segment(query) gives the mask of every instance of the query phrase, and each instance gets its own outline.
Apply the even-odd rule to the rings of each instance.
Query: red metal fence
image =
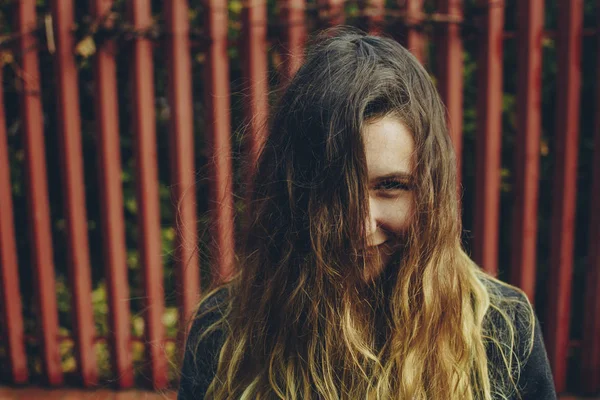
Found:
[[[600,90],[596,98],[593,186],[588,226],[577,229],[590,229],[583,341],[575,343],[569,340],[580,111],[581,61],[584,1],[558,0],[557,90],[551,260],[547,287],[536,287],[536,244],[538,236],[538,197],[540,154],[544,0],[518,1],[518,51],[517,134],[515,144],[514,218],[512,225],[512,260],[509,281],[523,288],[533,301],[535,291],[548,291],[548,308],[537,311],[544,323],[546,343],[559,393],[566,390],[568,350],[580,345],[581,391],[600,392],[600,165]],[[55,73],[58,132],[68,244],[68,259],[77,373],[84,388],[98,385],[98,371],[94,346],[97,341],[92,312],[89,247],[87,234],[78,86],[73,37],[73,0],[51,1],[51,32]],[[23,78],[19,106],[25,155],[30,244],[43,377],[50,386],[64,385],[61,366],[52,243],[51,237],[38,53],[30,50],[38,47],[36,0],[21,0],[15,4],[15,48]],[[102,238],[109,307],[109,344],[114,381],[120,389],[134,386],[123,210],[115,42],[106,39],[97,49],[93,59]],[[153,68],[153,43],[148,36],[134,34],[131,59],[132,122],[134,126],[139,238],[138,242],[145,297],[144,336],[148,374],[155,390],[167,387],[167,361],[162,346],[166,339],[162,318],[164,310],[163,267],[161,258]],[[198,240],[197,229],[190,43],[187,0],[172,0],[163,4],[170,110],[171,193],[178,210],[175,278],[180,321],[185,321],[191,314],[200,289],[200,274],[198,256],[191,248]],[[478,58],[476,164],[473,256],[490,273],[498,272],[502,130],[503,48],[509,34],[504,31],[504,1],[480,1]],[[213,224],[211,232],[217,253],[212,271],[218,279],[231,275],[234,255],[234,215],[232,182],[228,21],[227,0],[209,0],[203,3],[205,20],[204,107]],[[437,0],[434,12],[425,13],[424,0],[402,0],[395,9],[385,10],[382,2],[359,2],[360,24],[371,32],[384,31],[400,38],[423,63],[436,65],[437,84],[448,111],[450,130],[460,165],[463,159],[463,3],[458,0]],[[16,247],[4,100],[0,91],[0,285],[4,357],[12,384],[26,384],[30,378],[25,342]],[[268,32],[266,0],[243,3],[240,49],[243,56],[243,73],[248,84],[244,110],[250,138],[246,151],[254,158],[263,137],[262,128],[268,113]],[[344,3],[337,0],[318,0],[316,4],[298,0],[281,0],[278,4],[277,38],[284,50],[280,73],[284,80],[293,74],[301,61],[306,33],[307,9],[318,9],[321,27],[345,22]],[[128,21],[133,29],[141,33],[153,24],[150,0],[128,1]],[[89,13],[108,27],[112,20],[103,18],[111,8],[112,0],[91,0]],[[419,28],[425,19],[436,22],[432,38],[436,56],[429,60],[427,35]],[[397,32],[389,32],[383,21],[391,16],[403,21]],[[600,22],[600,2],[596,6]]]

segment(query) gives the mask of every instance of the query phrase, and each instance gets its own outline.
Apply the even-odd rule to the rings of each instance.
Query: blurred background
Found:
[[[301,62],[305,44],[317,30],[341,24],[391,36],[409,48],[430,72],[447,106],[450,129],[459,160],[465,248],[485,270],[526,290],[540,318],[559,394],[600,395],[600,123],[599,88],[600,2],[593,0],[203,0],[0,0],[0,313],[0,399],[19,398],[16,388],[39,387],[127,390],[138,388],[173,397],[186,323],[201,291],[231,274],[240,214],[244,211],[244,186],[253,171],[249,168],[263,139],[269,106]],[[26,395],[36,399],[46,392],[33,392]]]

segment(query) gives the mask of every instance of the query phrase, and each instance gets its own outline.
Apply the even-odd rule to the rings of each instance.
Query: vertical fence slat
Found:
[[[399,0],[400,10],[405,13],[405,21],[403,25],[404,27],[401,37],[402,37],[402,44],[415,55],[415,56],[422,64],[426,64],[427,55],[426,52],[426,38],[420,25],[423,23],[423,8],[424,0]]]
[[[462,153],[463,103],[463,46],[460,31],[460,23],[463,17],[462,0],[437,0],[437,12],[447,15],[447,22],[443,22],[436,30],[435,36],[436,50],[436,60],[439,67],[437,72],[438,80],[438,88],[441,97],[448,110],[448,119],[449,131],[454,147],[456,155],[458,176],[458,182],[461,182]]]
[[[94,58],[94,68],[96,127],[98,138],[98,166],[100,193],[100,205],[102,225],[102,241],[109,310],[109,344],[111,355],[111,363],[116,384],[120,388],[128,388],[133,386],[134,382],[131,348],[129,288],[127,274],[127,261],[125,243],[125,231],[123,199],[118,112],[118,103],[115,52],[115,42],[107,40],[98,48]],[[105,16],[111,10],[112,0],[93,0],[90,9],[93,17],[97,19]]]
[[[574,235],[579,125],[581,51],[583,8],[583,0],[559,0],[559,18],[557,88],[557,115],[555,147],[556,156],[554,168],[551,252],[549,279],[549,299],[547,331],[547,341],[548,353],[556,384],[556,388],[559,393],[564,392],[566,385],[566,372],[569,335]]]
[[[483,0],[478,3],[487,10],[480,21],[479,27],[482,31],[480,35],[480,42],[478,47],[479,57],[477,73],[478,77],[476,150],[476,179],[473,256],[474,260],[485,270],[493,275],[497,275],[498,253],[500,189],[501,171],[502,117],[502,82],[504,2],[495,0]]]
[[[597,57],[596,104],[594,150],[590,215],[590,240],[588,250],[588,255],[585,304],[586,312],[584,316],[582,359],[582,379],[581,386],[586,393],[594,393],[600,391],[600,209],[598,205],[600,201],[600,1],[597,1]]]
[[[18,3],[16,19],[20,36],[18,42],[18,51],[20,55],[21,81],[21,118],[23,129],[27,187],[28,210],[33,273],[34,277],[34,289],[37,303],[38,321],[37,327],[39,334],[43,375],[51,386],[63,384],[63,377],[58,342],[58,319],[52,242],[44,140],[38,51],[38,42],[33,32],[36,28],[35,0],[23,0]]]
[[[281,5],[280,14],[280,19],[284,27],[283,34],[284,44],[283,75],[285,80],[289,80],[296,72],[303,60],[303,55],[306,32],[305,23],[305,12],[306,4],[305,0],[283,0]]]
[[[160,217],[157,162],[155,104],[153,73],[152,43],[147,37],[137,36],[132,43],[133,49],[132,72],[133,116],[136,167],[138,215],[138,239],[141,263],[143,270],[143,283],[145,303],[145,328],[146,350],[152,383],[155,389],[164,389],[168,383],[166,357],[163,349],[164,335],[164,327],[162,321],[164,310],[163,270],[161,256]],[[139,0],[128,3],[133,28],[142,33],[153,23],[151,15],[151,5],[149,0]]]
[[[56,50],[54,57],[57,91],[58,131],[61,161],[61,170],[63,182],[64,209],[67,225],[68,266],[71,291],[71,312],[73,324],[73,335],[75,342],[75,355],[78,365],[77,372],[85,388],[96,384],[98,375],[94,345],[95,332],[91,294],[92,288],[84,188],[80,117],[79,110],[78,75],[74,57],[72,29],[74,15],[73,2],[68,0],[53,0],[51,4],[54,23]]]
[[[209,168],[211,189],[210,200],[213,223],[213,244],[212,248],[215,253],[213,269],[215,281],[225,280],[232,276],[234,269],[234,236],[231,149],[230,92],[229,83],[229,61],[227,55],[227,0],[207,0],[206,25],[210,40],[207,52],[207,61],[204,68],[205,96],[207,128],[207,135],[206,139],[210,163]]]
[[[534,302],[535,288],[538,203],[541,121],[542,45],[544,22],[544,0],[532,0],[520,2],[518,11],[519,15],[517,40],[519,45],[517,97],[517,134],[515,144],[515,172],[513,222],[512,259],[510,274],[510,282],[525,291],[531,301]]]
[[[2,84],[3,80],[1,63],[0,65],[0,300],[1,330],[5,340],[3,344],[7,355],[11,382],[18,384],[25,383],[28,379],[28,372],[24,341],[24,331],[19,280],[18,263],[14,224],[11,182],[10,175],[10,165]]]
[[[248,123],[247,140],[247,152],[250,163],[248,168],[245,172],[247,183],[253,174],[259,150],[265,140],[265,126],[268,116],[268,78],[267,55],[267,6],[265,0],[253,0],[245,5],[242,14],[242,47],[244,80],[248,95],[244,104],[245,119]]]
[[[177,292],[181,326],[190,318],[197,302],[200,288],[199,254],[195,250],[197,245],[196,200],[194,156],[194,144],[192,88],[188,6],[187,0],[173,0],[165,4],[166,27],[169,34],[168,43],[169,103],[171,108],[170,145],[171,168],[173,200],[177,206],[176,231],[176,241],[175,245]]]

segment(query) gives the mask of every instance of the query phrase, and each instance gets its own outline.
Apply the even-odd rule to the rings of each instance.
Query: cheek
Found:
[[[402,233],[408,229],[412,220],[414,208],[414,203],[412,194],[409,196],[404,196],[389,202],[387,205],[387,219],[387,229],[398,234]]]

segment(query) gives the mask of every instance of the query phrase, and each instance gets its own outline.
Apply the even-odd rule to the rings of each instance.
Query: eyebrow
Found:
[[[388,174],[378,176],[372,179],[372,181],[383,181],[393,179],[405,180],[410,181],[413,179],[412,174],[409,173],[404,171],[393,171],[395,172],[386,173]]]

